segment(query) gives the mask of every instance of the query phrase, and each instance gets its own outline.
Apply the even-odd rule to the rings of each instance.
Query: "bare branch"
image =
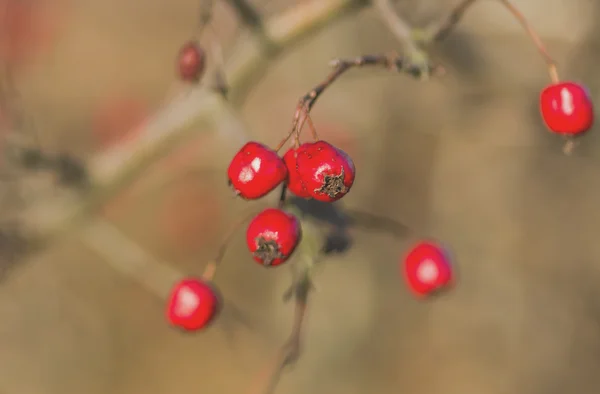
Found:
[[[45,240],[61,233],[76,225],[92,211],[126,185],[151,164],[162,157],[174,147],[196,136],[199,131],[210,130],[210,126],[234,115],[228,103],[211,89],[199,87],[190,92],[183,93],[177,96],[166,107],[159,111],[144,124],[139,132],[140,137],[136,141],[118,146],[91,159],[89,171],[90,183],[95,188],[90,197],[83,201],[76,196],[66,196],[38,204],[23,213],[23,223],[25,231],[31,236]],[[314,33],[335,19],[349,12],[359,10],[365,1],[357,0],[313,0],[297,5],[289,10],[266,21],[264,25],[265,31],[278,50],[274,52],[265,52],[264,48],[249,42],[227,66],[227,74],[231,90],[238,91],[238,100],[242,102],[247,89],[256,82],[256,75],[261,73],[267,64],[272,61],[284,50],[290,50],[301,38]]]
[[[332,85],[339,77],[352,68],[357,68],[369,66],[378,66],[397,71],[404,71],[412,75],[419,77],[423,71],[439,74],[445,71],[440,67],[429,66],[428,70],[422,70],[420,66],[415,65],[410,62],[406,61],[407,57],[390,55],[365,55],[354,59],[346,60],[335,59],[331,64],[335,69],[325,79],[300,99],[296,108],[293,119],[291,128],[288,134],[277,146],[275,150],[279,151],[287,142],[294,135],[298,136],[301,132],[302,125],[300,121],[302,114],[307,119],[313,106],[324,91]]]
[[[553,59],[549,54],[543,42],[537,33],[530,24],[526,18],[514,4],[508,0],[498,0],[511,14],[519,23],[523,28],[544,60],[547,66],[550,78],[553,83],[558,83],[559,79],[557,67]],[[446,38],[460,21],[466,12],[478,0],[463,0],[456,5],[442,22],[434,27],[426,40],[427,42],[440,41]]]
[[[373,0],[373,4],[376,9],[381,20],[385,23],[388,28],[401,44],[404,45],[407,52],[412,53],[417,52],[419,49],[413,39],[411,26],[397,13],[393,6],[392,1],[388,0]]]

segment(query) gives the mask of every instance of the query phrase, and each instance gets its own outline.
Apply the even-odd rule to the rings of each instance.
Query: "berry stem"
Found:
[[[548,52],[540,37],[517,7],[509,0],[498,0],[513,16],[523,27],[545,61],[547,65],[549,74],[551,81],[555,84],[560,82],[556,64]]]
[[[522,26],[544,60],[547,65],[548,73],[553,84],[560,83],[557,67],[553,59],[549,54],[542,40],[519,9],[509,0],[498,0]],[[440,41],[446,38],[458,23],[465,13],[477,0],[463,0],[451,10],[450,14],[446,17],[442,23],[437,26],[429,36],[429,41]]]
[[[229,245],[232,241],[233,237],[242,226],[253,217],[258,213],[254,210],[251,212],[244,216],[230,227],[223,240],[220,246],[214,259],[208,262],[201,276],[206,282],[213,281],[218,267],[221,263],[225,255]]]
[[[330,63],[335,69],[321,82],[299,100],[293,117],[291,130],[275,149],[278,152],[294,134],[299,135],[300,129],[300,122],[302,114],[306,114],[304,119],[308,119],[311,110],[318,99],[328,87],[330,87],[339,77],[352,68],[361,68],[367,66],[380,66],[395,71],[404,71],[412,75],[421,75],[421,68],[413,65],[404,56],[392,55],[366,55],[351,59],[346,60],[340,59],[335,59]],[[440,67],[430,67],[429,72],[443,73],[443,69]]]
[[[283,209],[285,205],[286,202],[287,192],[288,189],[286,183],[282,184],[280,195],[278,202],[278,207],[279,209]]]

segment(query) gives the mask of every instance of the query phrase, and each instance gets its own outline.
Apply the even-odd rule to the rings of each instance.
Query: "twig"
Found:
[[[451,32],[459,22],[465,13],[477,0],[463,0],[453,8],[446,18],[444,18],[443,22],[438,25],[432,29],[433,33],[431,35],[430,41],[441,41],[445,39]]]
[[[210,89],[200,88],[177,95],[171,103],[148,119],[142,127],[135,142],[125,143],[102,153],[92,159],[89,167],[90,183],[95,189],[86,200],[66,198],[48,199],[33,206],[21,214],[25,233],[43,242],[74,228],[94,210],[128,184],[145,168],[162,157],[173,148],[197,136],[198,130],[211,130],[211,126],[232,115],[229,104]],[[264,22],[265,31],[279,49],[290,50],[303,38],[316,32],[336,19],[350,12],[359,10],[365,3],[359,0],[312,0],[301,4]],[[242,50],[228,63],[227,72],[231,90],[236,92],[238,104],[242,102],[250,88],[257,80],[256,76],[263,73],[266,65],[278,56],[282,51],[267,52],[250,44],[241,46]]]
[[[218,251],[214,259],[207,264],[203,272],[202,277],[205,281],[210,281],[214,280],[214,276],[219,265],[220,265],[233,238],[242,225],[248,221],[257,214],[256,210],[254,208],[251,212],[245,215],[239,220],[232,224],[219,247]]]
[[[258,37],[260,42],[268,51],[275,50],[274,44],[265,32],[261,16],[257,10],[246,0],[225,0],[236,12],[243,23]]]
[[[392,2],[389,0],[373,0],[373,4],[378,12],[380,18],[397,39],[397,40],[405,46],[408,53],[414,53],[420,50],[419,49],[414,41],[412,37],[411,30],[412,30],[408,23],[401,18],[394,8]]]
[[[358,68],[368,66],[378,66],[397,71],[404,71],[412,75],[419,75],[422,70],[411,63],[406,61],[406,57],[402,56],[382,55],[367,55],[348,60],[336,59],[330,63],[335,68],[327,77],[324,81],[320,83],[300,99],[298,103],[293,117],[291,129],[288,134],[276,148],[278,151],[294,134],[298,135],[300,131],[300,118],[304,112],[308,117],[311,110],[314,105],[323,92],[335,82],[339,77],[352,68]],[[443,73],[442,67],[435,67],[431,66],[429,72],[438,73]]]
[[[547,65],[549,75],[552,83],[558,83],[560,80],[555,62],[548,52],[540,37],[527,20],[526,18],[512,2],[508,0],[498,0],[522,26],[544,60]],[[458,5],[454,7],[448,16],[444,20],[444,22],[437,26],[430,35],[430,41],[440,41],[446,38],[459,22],[465,13],[477,0],[462,0]]]
[[[280,347],[275,356],[260,375],[260,380],[252,391],[252,394],[273,394],[285,368],[296,362],[300,356],[301,346],[302,329],[304,324],[307,308],[308,296],[313,287],[311,277],[312,261],[305,266],[302,272],[300,272],[292,285],[291,292],[294,302],[294,315],[291,332],[284,344]]]
[[[537,32],[533,28],[522,13],[518,9],[515,5],[508,0],[498,0],[513,16],[519,22],[535,45],[538,51],[543,58],[547,65],[549,75],[552,83],[559,83],[560,80],[555,62],[549,54]]]
[[[214,7],[216,0],[200,0],[199,13],[197,32],[197,36],[200,37],[205,29],[210,23],[213,17],[213,13]]]

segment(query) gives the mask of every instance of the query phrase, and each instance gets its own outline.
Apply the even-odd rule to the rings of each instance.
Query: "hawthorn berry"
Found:
[[[178,71],[180,79],[187,82],[191,82],[195,83],[199,81],[204,73],[206,65],[206,54],[196,40],[190,40],[180,50],[178,58]]]
[[[449,258],[445,250],[440,246],[432,242],[423,241],[416,244],[409,252],[406,256],[403,262],[403,274],[410,290],[418,297],[423,297],[435,294],[452,284],[453,278],[453,269]]]
[[[283,157],[288,173],[287,186],[288,190],[298,197],[303,198],[310,198],[311,196],[306,189],[306,186],[298,170],[297,159],[297,150],[293,148],[290,148]]]
[[[233,187],[237,194],[246,199],[257,199],[264,196],[270,192],[286,179],[288,174],[286,166],[282,158],[273,150],[264,145],[257,142],[247,142],[234,157],[231,162],[228,169],[228,174],[229,184]]]
[[[188,331],[197,331],[203,329],[211,322],[218,312],[219,306],[219,298],[213,286],[207,282],[200,279],[192,278],[184,278],[175,284],[168,299],[166,313],[167,319],[172,326]]]
[[[318,201],[329,202],[337,201],[349,192],[354,182],[355,176],[355,167],[353,162],[349,156],[343,151],[324,141],[316,141],[318,142],[306,143],[298,147],[297,170],[307,192],[311,197]]]
[[[548,128],[553,132],[569,136],[576,136],[584,133],[591,128],[594,120],[594,112],[593,105],[588,90],[583,86],[573,82],[561,82],[547,87],[540,93],[540,109],[543,120]]]
[[[282,264],[289,258],[300,241],[301,237],[301,227],[297,218],[293,215],[279,209],[273,208],[267,208],[255,216],[250,223],[247,229],[246,238],[247,245],[255,261],[260,263],[265,266],[276,266]]]

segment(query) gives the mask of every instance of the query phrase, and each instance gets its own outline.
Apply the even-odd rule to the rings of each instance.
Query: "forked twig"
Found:
[[[543,42],[521,11],[509,0],[498,0],[511,14],[520,24],[526,32],[542,57],[546,63],[549,75],[552,83],[558,83],[560,80],[555,62],[548,52]],[[430,35],[429,41],[440,41],[446,38],[459,22],[466,12],[477,0],[463,0],[455,6],[441,24],[435,27]]]
[[[414,76],[419,76],[422,71],[420,67],[410,63],[405,56],[389,55],[366,55],[352,59],[337,59],[332,61],[331,64],[335,69],[327,77],[299,100],[293,117],[291,129],[288,134],[277,146],[274,150],[279,151],[292,136],[300,133],[300,120],[303,113],[309,115],[311,110],[318,99],[323,93],[328,88],[341,76],[350,69],[371,66],[378,66],[395,71],[403,71]],[[440,75],[444,72],[443,68],[436,66],[430,66],[429,72]]]

